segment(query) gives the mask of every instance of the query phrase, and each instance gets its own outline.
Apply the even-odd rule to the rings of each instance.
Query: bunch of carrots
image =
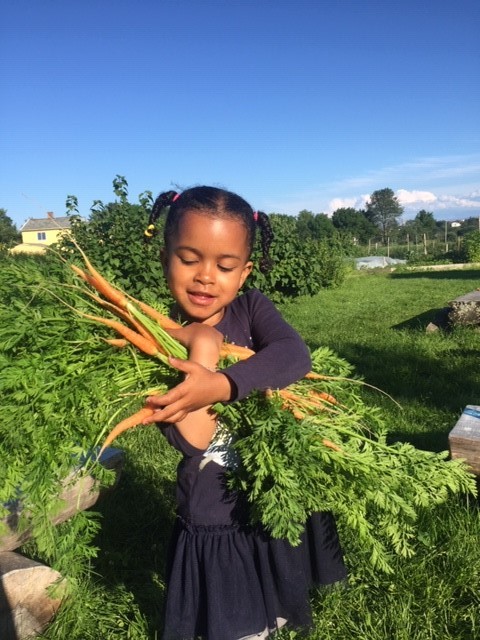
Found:
[[[451,493],[476,493],[474,478],[462,461],[446,461],[447,452],[440,454],[418,450],[409,443],[387,442],[385,429],[377,408],[366,405],[353,389],[352,383],[367,384],[361,380],[344,377],[351,374],[352,368],[325,347],[312,352],[312,371],[302,379],[282,390],[266,392],[264,402],[258,402],[258,392],[233,405],[216,404],[213,408],[221,418],[221,425],[235,436],[234,448],[242,463],[229,479],[232,487],[243,490],[252,506],[252,521],[261,523],[274,537],[286,539],[293,545],[298,544],[308,515],[316,511],[333,511],[340,528],[353,529],[354,539],[370,550],[372,566],[390,572],[390,551],[408,558],[414,551],[412,542],[419,510],[444,502]],[[150,306],[111,285],[94,267],[83,251],[76,245],[85,266],[69,265],[83,282],[80,290],[105,311],[105,315],[96,315],[74,308],[85,319],[106,326],[117,334],[106,341],[116,347],[130,345],[146,356],[138,370],[143,380],[151,379],[142,372],[158,371],[163,379],[165,365],[170,366],[169,357],[188,359],[187,349],[173,337],[180,325]],[[115,425],[102,444],[99,454],[119,436],[155,413],[153,408],[146,406]],[[220,366],[251,357],[254,351],[224,342],[221,351]],[[148,395],[159,392],[157,388],[148,390]]]
[[[169,333],[181,328],[179,324],[149,305],[125,293],[111,284],[93,265],[83,250],[77,245],[85,266],[84,270],[73,264],[69,264],[74,273],[93,289],[84,292],[102,308],[113,315],[116,319],[91,314],[75,309],[78,314],[91,321],[105,325],[114,331],[118,337],[106,340],[114,347],[121,348],[130,344],[149,357],[156,358],[168,365],[170,356],[186,360],[188,356],[187,350]],[[299,420],[320,410],[336,412],[340,406],[333,395],[310,388],[306,393],[297,393],[287,388],[282,390],[266,393],[267,397],[271,397],[275,394],[281,398],[283,408],[290,411]],[[149,405],[143,408],[115,425],[101,446],[99,456],[116,438],[127,430],[139,425],[155,412]],[[220,358],[230,361],[245,360],[255,353],[247,348],[224,342],[220,351]],[[310,380],[324,380],[330,377],[311,372],[304,377]],[[342,450],[339,446],[325,438],[322,444],[336,451]]]

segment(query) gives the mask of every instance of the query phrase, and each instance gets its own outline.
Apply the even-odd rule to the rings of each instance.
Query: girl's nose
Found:
[[[214,281],[214,270],[212,266],[205,264],[201,264],[197,272],[196,276],[196,280],[204,284],[212,284]]]

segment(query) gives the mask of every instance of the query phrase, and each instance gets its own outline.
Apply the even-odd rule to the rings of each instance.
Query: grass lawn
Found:
[[[358,374],[393,397],[401,406],[371,388],[363,391],[368,401],[382,407],[392,438],[409,440],[419,447],[439,451],[448,448],[448,435],[466,404],[480,404],[480,331],[470,327],[427,334],[425,327],[450,300],[480,286],[480,270],[442,272],[353,273],[340,289],[324,291],[313,298],[304,298],[284,304],[281,310],[312,348],[327,345],[355,365]],[[291,631],[282,631],[276,636],[280,639],[304,637],[321,640],[454,640],[480,640],[480,520],[477,500],[457,499],[421,517],[415,555],[408,559],[393,559],[395,573],[382,576],[371,571],[361,549],[344,532],[342,539],[350,572],[349,586],[317,592],[311,597],[316,627],[305,637]],[[145,640],[160,638],[166,550],[174,512],[174,472],[178,458],[154,427],[132,430],[116,444],[126,450],[126,468],[117,490],[102,504],[102,531],[98,538],[99,556],[94,562],[93,577],[81,585],[83,598],[63,609],[43,637],[50,640],[100,640],[118,638]]]

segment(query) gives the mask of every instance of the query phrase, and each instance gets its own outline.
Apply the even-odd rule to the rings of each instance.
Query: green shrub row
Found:
[[[148,203],[137,205],[122,201],[96,207],[88,221],[83,221],[77,215],[72,222],[72,235],[102,273],[132,295],[147,301],[160,300],[168,303],[170,296],[163,277],[160,256],[162,244],[162,228],[150,244],[144,244],[143,233],[148,221]],[[320,240],[308,238],[302,240],[297,232],[297,220],[291,216],[271,214],[270,219],[275,236],[270,253],[274,266],[265,276],[256,267],[245,286],[259,288],[274,301],[279,302],[285,298],[293,298],[300,295],[313,295],[323,288],[338,286],[344,281],[348,269],[339,235]],[[66,236],[59,247],[63,251],[74,250],[72,243]],[[254,260],[259,257],[259,247],[254,250]]]

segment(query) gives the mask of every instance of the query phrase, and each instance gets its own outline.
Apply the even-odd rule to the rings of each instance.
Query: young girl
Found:
[[[209,409],[213,403],[242,400],[254,389],[282,388],[303,377],[311,369],[308,349],[293,328],[284,321],[272,303],[256,289],[237,295],[252,269],[251,255],[257,227],[261,234],[263,256],[260,267],[265,270],[269,266],[268,250],[273,237],[267,215],[253,211],[249,204],[235,194],[212,187],[196,187],[179,194],[168,192],[160,195],[155,203],[146,233],[148,237],[155,233],[155,222],[163,211],[168,211],[165,227],[162,260],[169,287],[176,302],[173,315],[189,323],[177,332],[177,336],[189,350],[189,361],[172,359],[172,364],[185,374],[185,380],[162,396],[152,396],[147,401],[158,410],[148,422],[158,422],[169,442],[184,455],[177,472],[177,517],[169,561],[164,640],[192,640],[200,636],[208,640],[245,640],[249,638],[264,638],[287,623],[294,628],[308,628],[311,624],[309,589],[312,585],[328,584],[344,579],[346,572],[332,514],[315,514],[309,519],[300,546],[292,547],[287,541],[271,538],[262,528],[249,524],[248,505],[243,495],[226,489],[225,471],[232,454],[216,434],[216,417]],[[222,339],[254,350],[256,354],[221,371],[215,371]]]

